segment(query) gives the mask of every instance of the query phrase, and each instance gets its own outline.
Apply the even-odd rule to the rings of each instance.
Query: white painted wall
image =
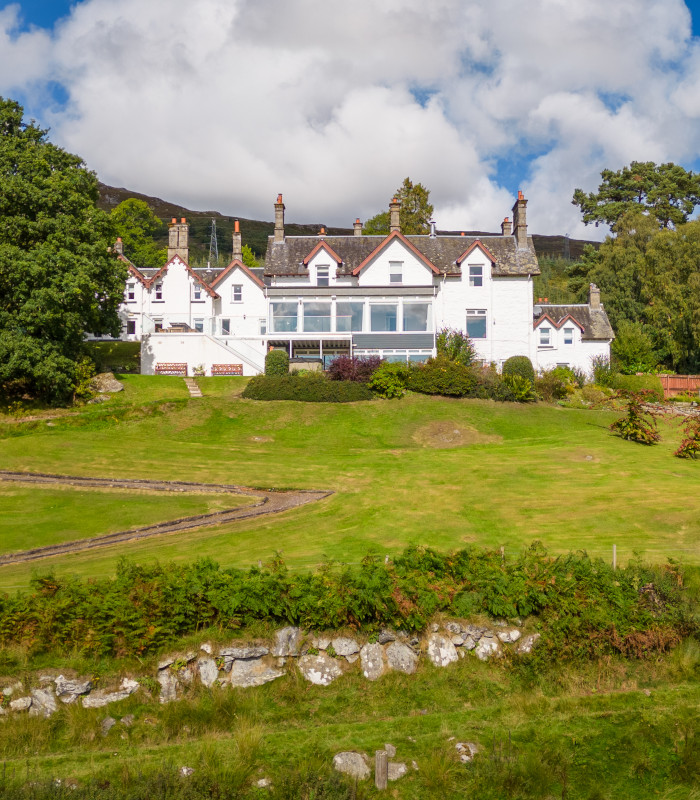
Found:
[[[610,351],[610,342],[582,340],[581,328],[569,319],[558,329],[547,320],[543,320],[533,331],[533,340],[534,354],[533,363],[537,369],[549,370],[561,364],[582,370],[590,375],[592,371],[592,358],[600,356],[609,357]],[[550,345],[540,345],[540,332],[542,328],[549,329]],[[573,329],[573,341],[570,345],[565,343],[565,332],[566,328]]]
[[[141,347],[141,374],[155,374],[156,363],[187,363],[189,376],[193,374],[195,368],[201,365],[205,368],[205,375],[211,375],[212,364],[243,364],[243,375],[252,376],[264,371],[265,346],[264,341],[252,339],[220,340],[204,334],[191,333],[183,334],[154,334],[143,336]]]
[[[395,239],[374,258],[358,275],[358,286],[389,286],[393,285],[420,286],[429,286],[433,284],[433,272],[426,266],[398,239]],[[403,262],[403,269],[402,280],[400,284],[390,284],[390,261]]]
[[[263,288],[242,269],[236,266],[220,283],[216,284],[215,289],[220,298],[214,301],[214,312],[217,317],[213,332],[215,336],[223,336],[221,319],[230,319],[229,330],[229,337],[254,337],[260,335],[260,319],[267,319],[267,301]],[[242,301],[238,302],[234,300],[233,286],[241,286]]]

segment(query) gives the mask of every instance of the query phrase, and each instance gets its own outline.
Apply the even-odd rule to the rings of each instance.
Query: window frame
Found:
[[[483,287],[484,273],[484,267],[480,264],[468,264],[468,272],[469,286],[475,288],[479,288]]]
[[[136,290],[135,282],[128,282],[126,286],[126,298],[127,302],[133,302],[136,300],[135,293],[136,295],[135,288]]]
[[[552,331],[551,327],[539,327],[538,330],[538,347],[552,347],[552,337],[551,335]]]
[[[193,283],[193,302],[202,302],[203,298],[202,297],[202,286],[198,283]]]
[[[471,339],[479,340],[480,341],[488,339],[488,316],[487,309],[466,309],[466,325],[465,325],[467,336]],[[470,319],[474,321],[479,321],[483,320],[484,326],[484,335],[480,337],[469,332],[469,325]]]
[[[155,298],[154,296],[155,302],[163,302],[163,283],[159,282],[154,285]]]
[[[136,319],[127,319],[126,324],[126,335],[136,335]]]
[[[574,327],[567,327],[563,329],[563,343],[566,345],[572,345],[574,342]]]
[[[230,318],[221,318],[220,322],[221,334],[223,336],[230,336],[231,327],[230,325],[231,321]]]
[[[326,287],[330,285],[330,265],[318,265],[316,268],[316,285],[322,287]]]
[[[404,261],[389,261],[389,285],[403,285],[403,273]]]
[[[231,303],[243,303],[243,284],[231,284]]]

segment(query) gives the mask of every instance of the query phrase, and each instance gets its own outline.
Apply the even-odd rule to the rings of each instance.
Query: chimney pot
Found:
[[[237,233],[241,232],[240,231],[240,225],[239,220],[235,220],[234,225],[234,231]]]
[[[284,215],[285,207],[282,201],[282,194],[280,193],[277,197],[277,201],[275,204],[275,217],[274,240],[275,243],[280,243],[284,242]]]
[[[171,223],[173,224],[177,224],[177,219],[176,217],[172,217]]]
[[[460,234],[460,236],[463,236],[461,237],[465,236],[465,232],[462,231]]]
[[[545,297],[544,299],[544,303],[548,303],[548,297]]]
[[[326,233],[325,228],[326,227],[321,227],[320,231],[319,236],[325,236]]]
[[[512,231],[511,224],[509,218],[505,217],[501,225],[501,233],[503,236],[510,235]]]
[[[393,197],[389,207],[390,215],[390,232],[400,232],[401,229],[400,224],[400,212],[401,204],[396,197]]]
[[[181,220],[181,224],[186,224],[186,218],[182,217]]]

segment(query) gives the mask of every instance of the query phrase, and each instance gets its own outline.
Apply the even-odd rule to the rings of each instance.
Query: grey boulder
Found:
[[[417,668],[418,658],[415,652],[405,644],[395,641],[388,645],[385,652],[388,665],[390,669],[408,674],[414,674]]]
[[[344,751],[335,755],[333,759],[333,767],[337,771],[359,780],[365,780],[369,778],[371,774],[369,760],[366,754],[352,751]]]
[[[304,678],[315,685],[326,686],[342,675],[342,670],[338,663],[331,657],[324,653],[316,655],[306,655],[301,657],[298,662],[298,666]]]
[[[384,649],[379,643],[369,643],[364,645],[360,651],[360,659],[362,672],[365,678],[372,681],[376,680],[383,675],[385,670],[384,657]]]
[[[435,666],[444,667],[453,662],[458,660],[457,652],[453,643],[447,638],[437,633],[435,633],[430,636],[428,643],[428,656],[430,660]]]

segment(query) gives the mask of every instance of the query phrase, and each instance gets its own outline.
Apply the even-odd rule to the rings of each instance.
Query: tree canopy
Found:
[[[401,202],[400,217],[401,232],[405,234],[425,234],[429,232],[429,223],[433,214],[433,206],[429,202],[430,191],[420,183],[414,184],[407,176],[394,195]],[[367,235],[388,234],[390,230],[390,211],[383,211],[368,220],[363,227],[363,233]]]
[[[641,210],[657,221],[659,227],[668,228],[687,222],[695,207],[700,204],[700,174],[687,171],[681,166],[671,163],[658,165],[653,162],[634,162],[618,171],[604,170],[600,173],[602,180],[597,192],[585,193],[579,188],[574,191],[572,204],[579,206],[585,224],[602,222],[614,226],[625,214]]]
[[[158,248],[152,236],[165,228],[164,224],[153,212],[145,201],[134,198],[128,198],[115,207],[111,212],[110,216],[117,234],[122,240],[124,247],[124,255],[139,268],[159,268],[164,264],[167,256],[167,248]]]
[[[700,220],[678,225],[675,229],[659,228],[655,220],[638,211],[621,218],[616,225],[617,236],[607,238],[598,251],[589,246],[582,260],[571,268],[570,288],[578,292],[578,300],[584,300],[589,282],[600,286],[602,298],[614,329],[621,332],[622,340],[614,349],[620,357],[626,352],[631,368],[635,363],[661,363],[679,372],[700,373]],[[646,337],[652,342],[654,352],[649,352]]]
[[[16,102],[0,97],[0,395],[7,397],[28,395],[57,403],[67,401],[80,379],[79,365],[85,332],[101,334],[119,333],[118,306],[122,302],[126,269],[109,251],[115,236],[108,215],[97,207],[98,183],[94,173],[86,169],[80,157],[69,153],[47,141],[47,131],[23,120],[23,108]]]

